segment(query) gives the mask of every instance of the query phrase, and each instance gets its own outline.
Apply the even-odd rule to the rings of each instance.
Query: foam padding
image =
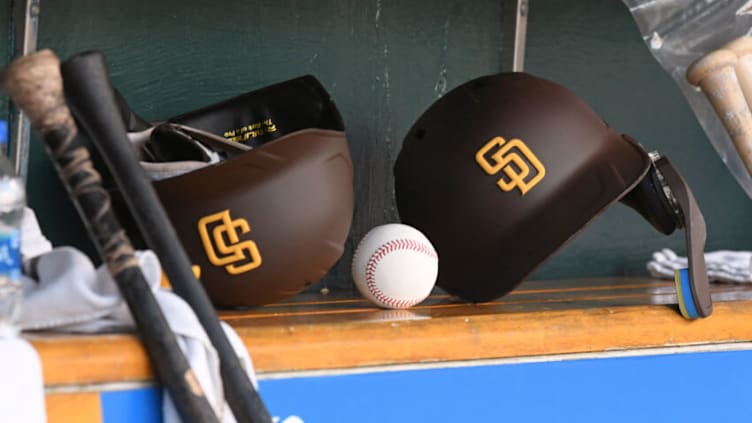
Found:
[[[689,273],[688,269],[675,270],[675,283],[680,311],[683,317],[690,319],[697,319],[701,317],[697,311],[692,293]]]

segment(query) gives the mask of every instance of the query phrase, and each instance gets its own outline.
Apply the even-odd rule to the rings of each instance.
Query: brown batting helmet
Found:
[[[143,147],[152,163],[144,162],[145,166],[164,166],[159,160],[182,159],[183,164],[211,156],[219,157],[212,164],[153,182],[158,194],[184,247],[195,265],[200,266],[200,279],[213,302],[219,306],[250,306],[272,303],[301,292],[306,286],[321,279],[341,256],[350,227],[353,210],[353,170],[341,117],[329,95],[314,77],[306,76],[260,89],[171,119],[151,131],[150,138]]]
[[[688,317],[706,316],[712,310],[704,264],[705,225],[698,207],[685,183],[666,159],[647,153],[634,139],[617,134],[585,103],[571,91],[555,83],[523,73],[505,73],[475,79],[450,91],[427,109],[408,132],[394,168],[397,207],[402,221],[423,231],[434,245],[439,255],[438,285],[450,293],[470,301],[492,300],[509,292],[556,250],[608,206],[620,199],[638,211],[659,231],[668,234],[678,227],[687,227],[691,278],[677,279],[683,314]]]

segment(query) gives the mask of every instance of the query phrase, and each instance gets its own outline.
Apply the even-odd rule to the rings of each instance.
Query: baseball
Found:
[[[352,265],[352,276],[359,291],[364,297],[380,307],[395,309],[411,307],[421,302],[429,295],[435,284],[438,273],[438,255],[429,240],[418,230],[405,224],[387,224],[372,228],[360,242],[354,254]]]

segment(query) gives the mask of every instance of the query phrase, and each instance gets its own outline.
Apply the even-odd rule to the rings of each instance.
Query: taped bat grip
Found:
[[[223,381],[228,402],[237,420],[245,422],[272,422],[268,411],[250,382],[220,324],[215,311],[202,286],[192,273],[191,263],[153,187],[141,168],[129,141],[116,101],[103,54],[94,50],[73,56],[61,65],[66,99],[79,123],[103,157],[125,199],[148,246],[157,254],[174,291],[191,306],[219,355]]]

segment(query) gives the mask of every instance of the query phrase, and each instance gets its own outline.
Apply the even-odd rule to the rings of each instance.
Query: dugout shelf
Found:
[[[235,328],[250,351],[258,374],[452,361],[509,358],[752,341],[752,285],[734,284],[713,284],[714,313],[709,318],[693,321],[683,319],[678,312],[674,282],[643,278],[597,278],[573,280],[526,282],[510,294],[494,302],[471,304],[458,301],[446,295],[433,295],[421,305],[405,310],[381,310],[353,293],[303,294],[281,303],[249,309],[220,312],[221,318]],[[150,382],[152,375],[145,351],[135,336],[126,334],[88,335],[67,335],[35,333],[25,335],[40,354],[46,384],[53,392],[57,387],[126,382]]]

